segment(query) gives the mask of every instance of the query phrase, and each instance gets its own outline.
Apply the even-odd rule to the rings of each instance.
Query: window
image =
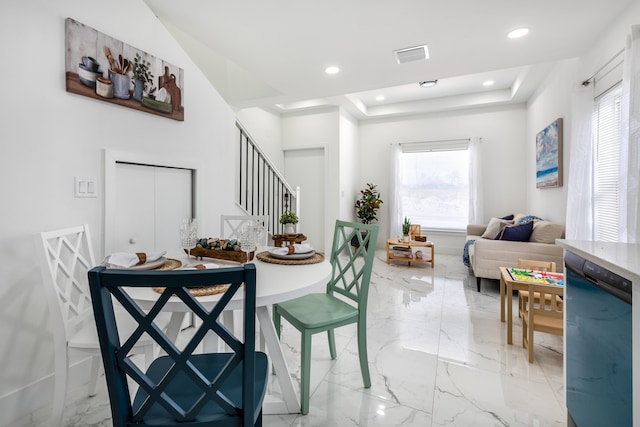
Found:
[[[605,241],[618,241],[620,199],[620,177],[621,121],[621,89],[619,85],[596,100],[593,119],[594,127],[594,210],[593,214],[594,222],[594,236],[596,240]]]
[[[399,164],[400,170],[397,188],[402,218],[407,217],[415,224],[419,224],[424,228],[446,230],[464,230],[468,223],[469,213],[469,156],[468,141],[463,141],[411,144],[402,145],[402,151]]]

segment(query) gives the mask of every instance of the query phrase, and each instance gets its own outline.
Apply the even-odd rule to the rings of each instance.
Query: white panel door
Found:
[[[153,167],[121,163],[116,163],[116,190],[115,197],[116,207],[115,211],[116,218],[115,225],[116,242],[113,252],[146,252],[154,250],[155,242],[155,174]]]
[[[300,187],[300,204],[299,231],[307,236],[307,242],[320,251],[325,252],[324,226],[325,212],[325,187],[324,148],[315,149],[287,150],[284,154],[284,174],[289,184],[295,187]]]
[[[185,169],[161,167],[123,163],[116,163],[116,229],[116,246],[113,251],[142,252],[167,250],[170,254],[180,250],[179,229],[182,218],[191,218],[193,214],[192,170]]]
[[[172,252],[175,248],[180,248],[179,228],[184,217],[192,219],[193,213],[192,180],[192,171],[187,169],[157,167],[156,172],[156,195],[155,218],[155,249]]]

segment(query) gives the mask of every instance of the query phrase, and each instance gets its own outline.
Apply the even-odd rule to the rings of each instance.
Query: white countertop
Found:
[[[640,284],[640,244],[592,241],[557,239],[556,244],[576,254],[632,281],[634,288]]]

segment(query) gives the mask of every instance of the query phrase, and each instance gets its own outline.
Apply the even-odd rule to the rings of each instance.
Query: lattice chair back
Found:
[[[336,293],[343,295],[357,304],[362,315],[366,314],[367,299],[378,234],[378,225],[348,222],[338,220],[335,225],[330,260],[332,267],[332,277],[327,286],[327,292],[331,294]],[[357,241],[358,245],[352,245]]]
[[[50,314],[53,320],[54,334],[65,334],[61,339],[66,341],[88,323],[93,324],[93,318],[91,302],[87,280],[87,271],[96,266],[88,225],[84,225],[64,229],[39,233],[44,250],[41,271],[49,304]]]
[[[90,286],[112,412],[114,427],[153,425],[158,426],[247,426],[261,423],[261,408],[266,389],[267,371],[267,356],[255,350],[256,273],[253,263],[237,267],[205,270],[147,271],[114,270],[97,267],[89,272]],[[170,299],[182,301],[202,322],[182,348],[167,337],[154,321]],[[166,354],[155,359],[144,372],[128,352],[142,335],[150,335]],[[221,314],[233,297],[244,300],[244,325],[242,337],[237,337],[222,324]],[[113,310],[113,300],[117,300],[138,323],[137,329],[129,336],[119,338]],[[211,309],[204,307],[188,289],[228,283],[228,287]],[[144,312],[126,291],[128,287],[146,288],[158,294],[158,299],[150,310]],[[232,350],[228,353],[196,354],[197,349],[207,334],[216,334]],[[132,386],[138,389],[132,399]]]
[[[263,231],[260,242],[258,242],[258,246],[267,246],[270,232],[269,227],[269,216],[267,215],[256,216],[242,215],[221,215],[221,221],[220,228],[221,238],[228,239],[232,238],[239,239],[242,226],[248,223],[263,227]]]

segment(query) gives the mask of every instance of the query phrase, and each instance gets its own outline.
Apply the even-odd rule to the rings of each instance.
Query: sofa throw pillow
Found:
[[[513,223],[513,221],[500,219],[493,217],[489,222],[485,231],[482,235],[481,238],[493,239],[505,226]]]
[[[562,238],[563,234],[563,226],[559,224],[554,223],[547,221],[535,221],[531,235],[529,240],[532,242],[554,244],[556,239]]]
[[[509,225],[504,227],[502,231],[496,236],[495,240],[518,241],[529,241],[531,235],[533,230],[534,221],[528,221],[528,222],[520,224]]]
[[[502,217],[501,218],[501,219],[506,220],[513,220],[514,218],[514,214],[512,214]]]
[[[517,213],[515,214],[514,215],[513,222],[514,224],[518,224],[522,218],[524,218],[526,215],[523,213]]]
[[[519,219],[516,223],[517,224],[522,224],[529,221],[542,221],[543,219],[539,217],[532,215],[528,215]]]

